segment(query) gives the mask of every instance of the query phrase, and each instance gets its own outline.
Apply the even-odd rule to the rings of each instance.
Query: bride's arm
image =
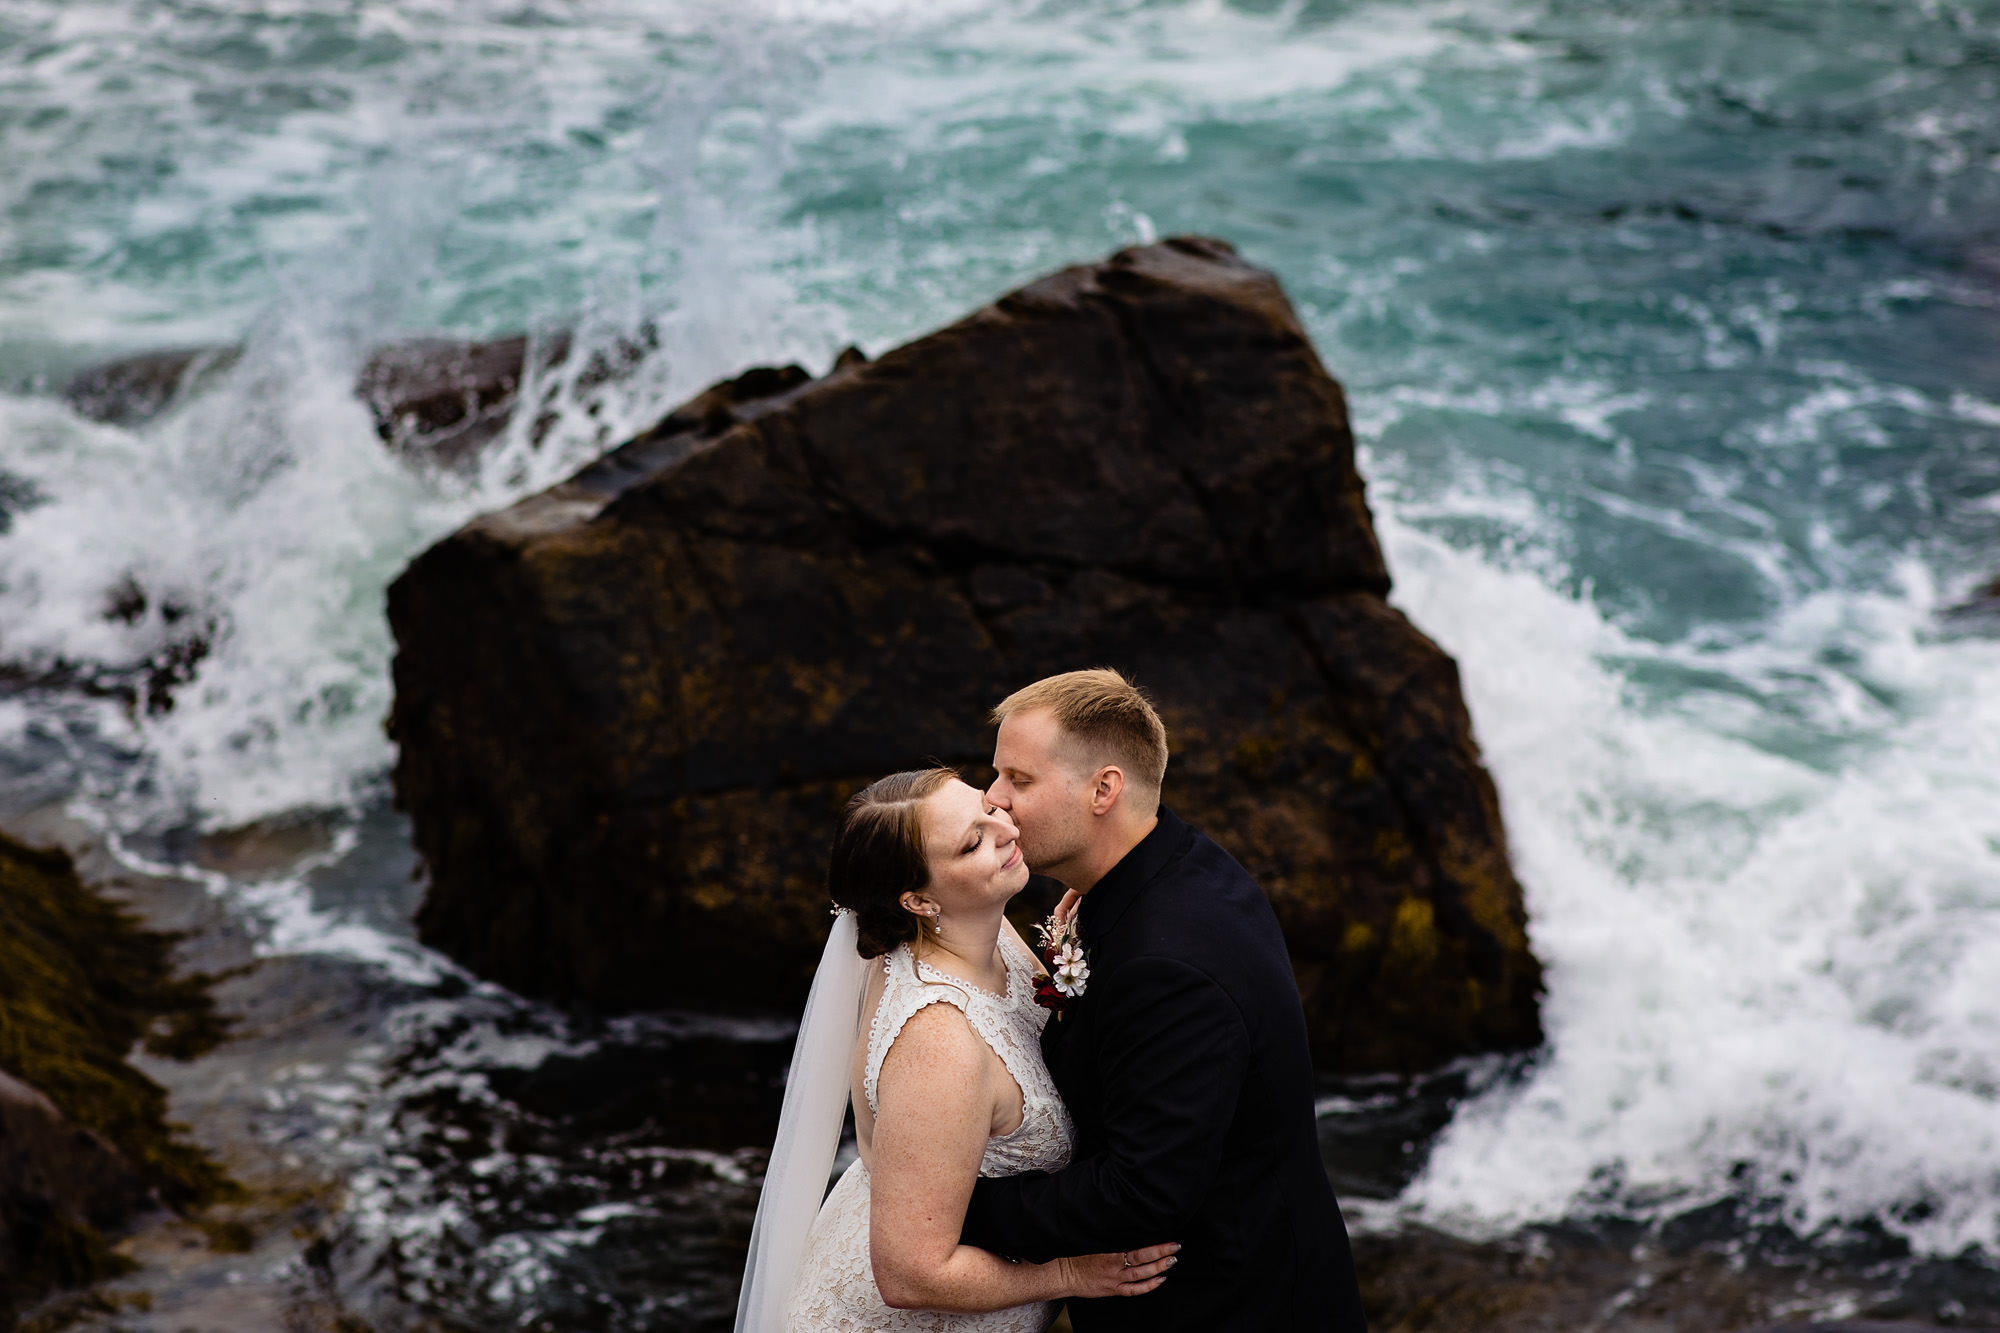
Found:
[[[922,1009],[907,1022],[889,1050],[880,1072],[871,1169],[870,1253],[877,1287],[889,1306],[971,1313],[1075,1296],[1140,1295],[1162,1283],[1177,1246],[1157,1246],[1130,1254],[1134,1267],[1126,1268],[1122,1254],[1057,1259],[1045,1264],[1015,1264],[957,1240],[994,1116],[998,1082],[988,1050],[955,1007],[941,1002]]]

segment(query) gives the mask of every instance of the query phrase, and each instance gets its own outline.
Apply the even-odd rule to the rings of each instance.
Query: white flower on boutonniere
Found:
[[[1084,993],[1089,975],[1089,969],[1081,946],[1072,940],[1055,953],[1051,959],[1053,985],[1064,995],[1073,998],[1080,996]]]
[[[1087,957],[1077,933],[1074,907],[1067,914],[1059,909],[1037,928],[1042,944],[1041,960],[1046,970],[1035,977],[1035,999],[1038,1004],[1053,1011],[1059,1020],[1070,1003],[1084,994],[1089,976]]]

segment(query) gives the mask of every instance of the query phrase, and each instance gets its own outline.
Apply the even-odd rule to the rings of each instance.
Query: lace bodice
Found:
[[[879,1076],[885,1057],[911,1016],[932,1003],[952,1003],[1001,1060],[1022,1091],[1024,1117],[1015,1131],[988,1139],[979,1170],[983,1176],[1004,1176],[1031,1170],[1056,1171],[1069,1164],[1075,1131],[1041,1057],[1040,1035],[1050,1013],[1033,1002],[1034,959],[1008,934],[1001,945],[1008,978],[1005,994],[996,994],[958,980],[914,959],[906,945],[884,956],[885,985],[868,1028],[863,1088],[870,1110],[879,1114]],[[1054,1316],[1053,1304],[1036,1304],[972,1315],[888,1308],[875,1287],[868,1245],[870,1184],[864,1163],[852,1163],[824,1203],[812,1229],[804,1269],[790,1305],[787,1328],[798,1333],[1042,1333]]]
[[[979,1174],[994,1177],[1029,1170],[1055,1170],[1067,1164],[1074,1131],[1040,1054],[1040,1036],[1050,1014],[1032,1001],[1035,960],[1008,935],[1002,935],[1002,953],[1007,975],[1007,992],[1000,996],[949,976],[928,963],[916,962],[906,944],[884,956],[885,987],[870,1025],[863,1087],[870,1110],[879,1116],[878,1083],[883,1062],[900,1031],[919,1010],[933,1003],[950,1003],[963,1012],[972,1028],[994,1051],[1023,1092],[1023,1121],[1012,1133],[988,1139]]]

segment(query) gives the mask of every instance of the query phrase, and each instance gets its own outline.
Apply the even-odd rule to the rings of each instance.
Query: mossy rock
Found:
[[[129,913],[84,885],[66,853],[30,848],[0,835],[0,1071],[29,1086],[14,1102],[53,1136],[67,1135],[79,1159],[102,1157],[119,1165],[91,1164],[91,1197],[80,1197],[76,1172],[49,1171],[47,1152],[15,1154],[16,1166],[0,1176],[0,1327],[10,1306],[48,1290],[97,1280],[123,1267],[99,1233],[121,1213],[151,1197],[182,1213],[237,1195],[238,1187],[167,1118],[167,1092],[127,1061],[135,1046],[171,1058],[189,1059],[211,1048],[226,1033],[203,976],[176,977],[172,964],[174,937],[145,929]],[[124,1191],[101,1184],[107,1174],[128,1172],[134,1187]]]

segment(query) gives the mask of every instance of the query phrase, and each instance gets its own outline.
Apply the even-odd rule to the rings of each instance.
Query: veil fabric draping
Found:
[[[858,927],[854,912],[838,910],[803,1013],[787,1080],[780,1122],[753,1225],[735,1326],[736,1333],[784,1333],[786,1306],[799,1278],[809,1231],[825,1196],[849,1098],[852,1061],[858,1037],[868,964],[857,952]]]

